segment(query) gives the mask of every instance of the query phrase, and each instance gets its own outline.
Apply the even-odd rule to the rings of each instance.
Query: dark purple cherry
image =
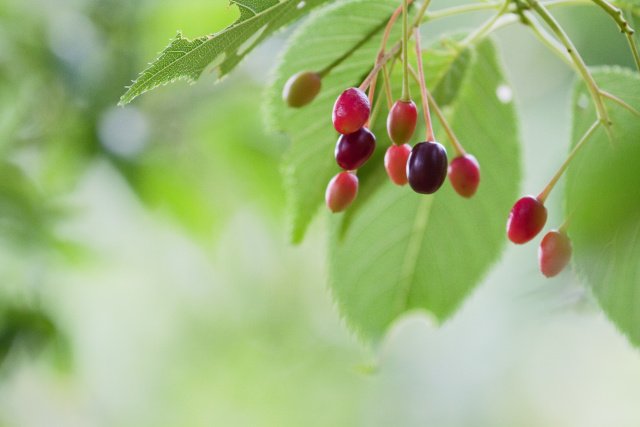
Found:
[[[407,143],[413,135],[417,121],[417,109],[415,104],[413,101],[405,102],[398,100],[392,107],[387,118],[387,128],[390,139],[394,144],[401,145]]]
[[[556,276],[566,267],[570,260],[572,253],[572,244],[570,238],[563,232],[556,230],[552,230],[544,236],[539,247],[538,254],[540,269],[544,276],[548,278]]]
[[[406,170],[409,184],[414,191],[424,194],[431,194],[437,191],[443,183],[447,175],[447,153],[445,148],[440,143],[427,141],[416,144],[413,148],[407,162]]]
[[[515,204],[510,212],[507,223],[507,232],[509,240],[517,244],[523,244],[531,240],[541,231],[545,224],[547,219],[547,210],[543,203],[539,201],[536,197],[530,195],[521,198]]]
[[[283,99],[289,107],[299,108],[311,102],[319,92],[321,88],[321,78],[317,73],[310,71],[302,71],[291,76],[286,83],[283,90]]]
[[[344,91],[337,99],[334,105],[332,116],[333,123],[336,130],[342,134],[349,134],[354,132],[363,127],[369,118],[371,108],[368,98],[364,92],[357,88],[349,88]]]
[[[468,198],[474,195],[478,187],[480,180],[480,174],[479,163],[473,155],[468,154],[454,158],[450,163],[448,169],[448,177],[455,191],[461,196]]]
[[[385,168],[392,182],[397,185],[404,186],[408,181],[406,167],[408,158],[411,152],[411,146],[407,144],[401,145],[391,145],[387,150],[385,154],[384,161]]]
[[[335,157],[339,166],[346,170],[354,170],[360,168],[371,156],[375,148],[376,142],[375,135],[368,129],[363,127],[355,132],[340,136],[337,142],[335,150]]]
[[[325,195],[325,200],[328,207],[333,213],[342,212],[354,201],[358,191],[358,178],[354,173],[343,171],[332,178],[327,187]]]

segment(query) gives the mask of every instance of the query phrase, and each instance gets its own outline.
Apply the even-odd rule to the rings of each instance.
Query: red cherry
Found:
[[[548,278],[558,275],[568,264],[570,260],[572,252],[572,244],[570,238],[564,233],[557,230],[552,230],[544,236],[539,247],[538,254],[539,264],[542,274]]]
[[[526,243],[535,237],[545,225],[547,217],[547,210],[543,203],[539,201],[536,197],[530,195],[522,198],[516,202],[509,215],[507,223],[507,231],[508,237],[513,243],[520,244]]]
[[[394,144],[401,145],[407,143],[413,135],[417,121],[417,109],[415,104],[413,101],[405,102],[398,100],[392,107],[387,118],[387,128],[390,139]]]
[[[354,201],[358,191],[358,178],[354,173],[343,171],[332,178],[327,187],[325,195],[325,200],[328,207],[333,213],[341,212],[348,208],[350,204]]]
[[[408,181],[406,167],[409,156],[411,152],[411,146],[407,144],[401,145],[391,145],[386,151],[384,159],[384,165],[391,180],[395,185],[404,186]]]
[[[473,155],[468,154],[454,158],[450,163],[448,169],[448,176],[451,183],[456,192],[461,196],[469,198],[475,194],[480,181],[480,174],[479,163]]]
[[[364,92],[357,88],[349,88],[344,91],[337,99],[334,105],[332,116],[333,123],[335,128],[339,133],[344,134],[352,133],[363,127],[369,118],[371,108],[368,98]]]
[[[319,92],[321,88],[321,78],[317,73],[310,71],[302,71],[291,76],[287,81],[283,90],[283,99],[289,107],[299,108],[311,102]]]

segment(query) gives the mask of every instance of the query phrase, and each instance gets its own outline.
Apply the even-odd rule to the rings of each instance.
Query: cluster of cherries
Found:
[[[516,202],[509,215],[507,222],[507,233],[509,240],[517,244],[525,244],[537,236],[545,225],[547,218],[547,210],[544,204],[545,197],[544,192],[537,197],[530,195],[523,197]],[[569,262],[572,254],[572,243],[565,230],[567,222],[559,228],[549,231],[542,239],[538,252],[539,266],[542,273],[547,277],[553,277],[559,274]]]
[[[384,164],[389,177],[394,184],[402,186],[408,183],[414,191],[423,194],[432,194],[440,188],[448,175],[455,190],[464,197],[470,197],[476,192],[480,178],[478,161],[472,156],[467,154],[457,157],[448,165],[447,152],[443,145],[435,141],[426,141],[416,144],[413,148],[407,143],[413,135],[417,122],[418,113],[414,101],[397,100],[392,107],[387,118],[387,130],[392,143],[385,152]],[[357,88],[348,88],[335,101],[332,118],[335,129],[341,134],[335,147],[335,157],[339,166],[344,169],[331,180],[326,191],[326,203],[331,212],[341,212],[351,204],[357,195],[358,183],[356,172],[371,156],[375,148],[376,138],[366,126],[371,110],[369,101],[364,92]]]
[[[406,38],[403,39],[405,75],[402,97],[391,106],[387,118],[387,132],[392,143],[384,155],[384,165],[390,179],[396,185],[403,186],[408,183],[415,192],[423,194],[433,194],[440,188],[448,176],[454,190],[463,197],[470,198],[476,193],[480,180],[479,164],[474,156],[466,153],[455,137],[435,103],[426,90],[422,68],[418,35],[416,30],[416,49],[418,53],[418,71],[426,128],[426,140],[411,147],[408,143],[414,135],[418,117],[418,111],[408,92]],[[376,148],[376,137],[368,127],[371,113],[371,101],[364,92],[368,86],[370,97],[375,86],[367,78],[360,88],[352,87],[342,92],[335,102],[332,114],[333,126],[339,134],[334,154],[337,163],[343,170],[333,177],[328,184],[325,195],[326,205],[332,213],[345,211],[357,197],[359,183],[356,171],[367,162]],[[507,220],[507,236],[513,243],[522,244],[531,240],[542,230],[548,215],[543,203],[548,193],[546,188],[538,197],[528,196],[521,198],[513,207]],[[566,223],[557,230],[552,230],[543,238],[539,250],[539,263],[541,271],[546,277],[552,277],[560,273],[569,262],[572,250],[571,242],[565,231]],[[284,87],[283,98],[289,106],[299,108],[311,102],[321,89],[321,78],[326,72],[303,71],[292,76]],[[434,139],[429,113],[429,100],[434,108],[450,138],[455,152],[455,157],[449,164],[445,147]],[[378,72],[375,68],[369,76],[373,76]]]

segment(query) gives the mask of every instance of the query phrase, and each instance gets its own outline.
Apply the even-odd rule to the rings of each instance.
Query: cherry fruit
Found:
[[[509,215],[507,223],[507,233],[508,237],[513,243],[520,244],[526,243],[535,237],[545,225],[547,218],[547,210],[543,203],[534,196],[529,195],[518,200],[513,207]]]
[[[319,92],[321,88],[321,78],[317,73],[310,71],[302,71],[291,76],[287,81],[283,90],[283,99],[289,107],[299,108],[311,102]]]
[[[437,142],[432,142],[429,141],[416,144],[413,148],[407,162],[406,171],[409,184],[414,191],[424,194],[431,194],[435,192],[440,188],[446,177],[447,173],[447,153],[445,148]]]
[[[376,140],[374,135],[367,127],[363,127],[352,133],[340,136],[337,142],[335,150],[335,157],[339,166],[346,170],[354,170],[360,167],[371,157],[376,145]]]
[[[325,200],[328,207],[333,213],[342,212],[354,201],[358,191],[358,178],[354,173],[343,171],[332,178],[327,187],[325,195]]]
[[[387,128],[390,139],[394,144],[401,145],[407,143],[413,135],[417,121],[417,109],[415,104],[413,101],[405,102],[398,100],[392,107],[387,118]]]
[[[539,264],[542,274],[548,278],[558,275],[568,264],[570,260],[572,252],[572,244],[570,238],[563,232],[556,230],[552,230],[544,236],[539,247],[538,254]]]
[[[408,183],[407,172],[407,163],[411,150],[411,146],[407,144],[401,145],[391,145],[386,151],[384,159],[384,164],[387,172],[392,182],[397,185],[402,186]]]
[[[480,180],[480,174],[479,163],[473,155],[465,154],[466,155],[454,158],[449,165],[448,170],[448,177],[455,191],[462,197],[469,198],[474,195],[478,187]]]
[[[369,101],[365,93],[357,88],[349,88],[344,91],[337,99],[334,105],[332,116],[333,123],[336,130],[342,134],[349,134],[354,132],[363,127],[369,118],[371,109]]]

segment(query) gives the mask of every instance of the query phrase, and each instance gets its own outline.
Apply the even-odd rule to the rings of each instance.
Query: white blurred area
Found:
[[[327,289],[324,224],[317,219],[302,246],[290,246],[283,223],[264,219],[251,199],[230,214],[209,248],[197,243],[159,211],[146,209],[111,163],[98,160],[90,166],[66,202],[78,210],[58,232],[89,248],[89,259],[78,265],[51,263],[41,293],[70,340],[73,354],[71,373],[59,373],[46,362],[12,354],[0,380],[0,427],[211,426],[248,427],[276,426],[451,427],[634,427],[640,425],[640,355],[604,316],[570,271],[548,281],[537,272],[537,243],[509,247],[497,265],[453,318],[437,327],[422,313],[411,313],[397,321],[380,348],[366,348],[344,325]],[[541,188],[558,167],[567,150],[571,72],[522,29],[508,27],[498,34],[513,84],[497,95],[516,102],[521,110],[525,177],[522,194]],[[96,133],[107,152],[126,159],[134,158],[150,144],[149,116],[132,106],[105,110]],[[50,31],[51,50],[64,60],[75,64],[101,40],[84,18],[66,14]],[[243,66],[246,73],[270,67],[278,40],[255,52]],[[65,48],[69,41],[66,22],[78,23],[86,38],[73,51]],[[560,224],[561,187],[551,196],[549,224]]]

